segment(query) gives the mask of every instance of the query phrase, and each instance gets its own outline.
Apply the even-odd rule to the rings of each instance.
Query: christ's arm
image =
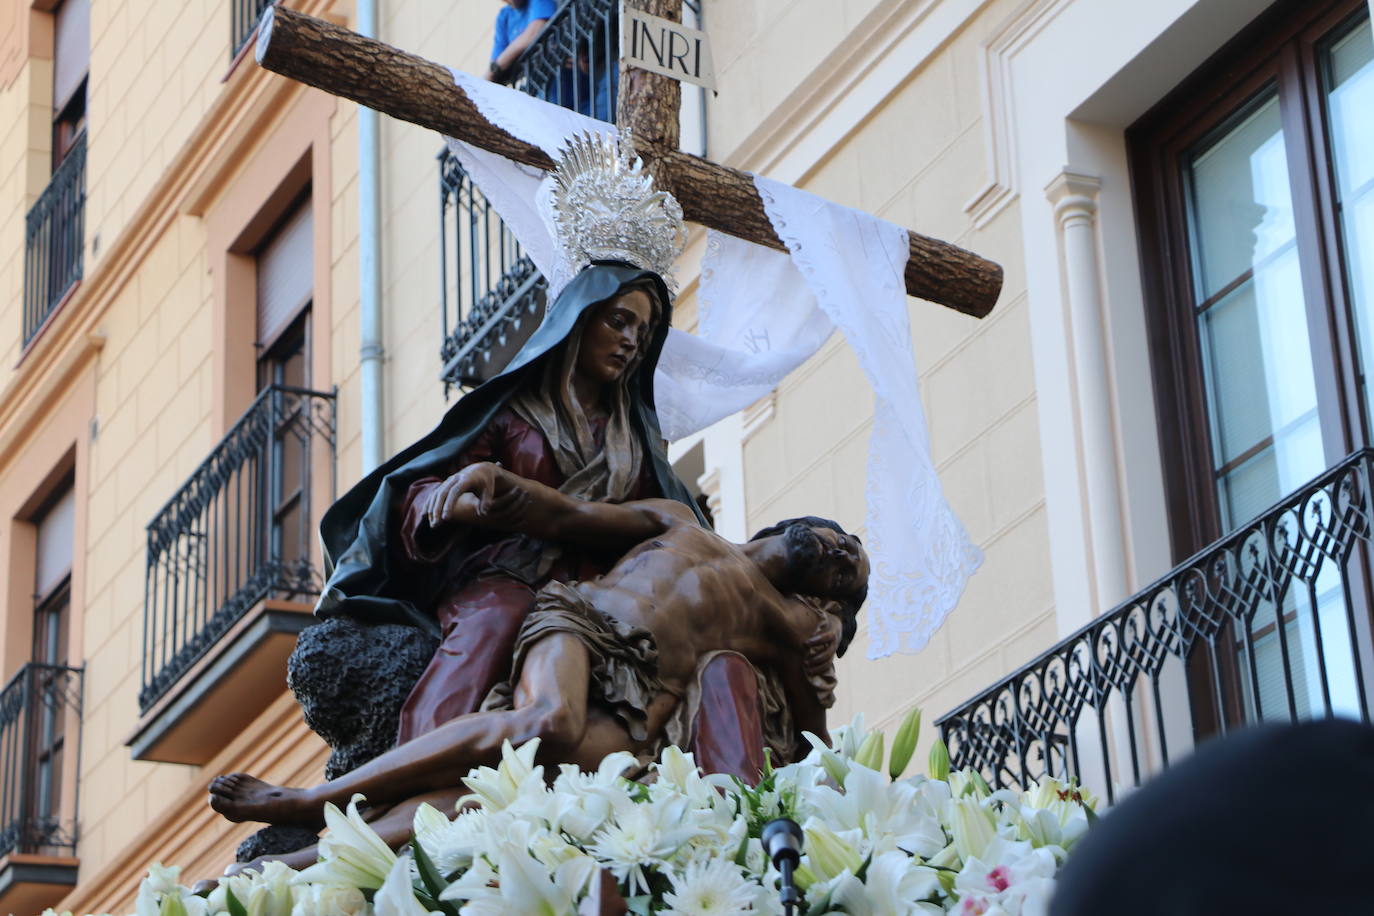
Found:
[[[619,504],[575,499],[543,484],[520,477],[491,463],[473,464],[451,476],[432,492],[427,513],[428,525],[434,529],[452,521],[503,531],[514,531],[554,541],[588,541],[603,549],[623,550],[677,526],[697,523],[694,514],[680,502],[662,499],[642,500]]]
[[[809,731],[828,741],[825,712],[834,702],[834,660],[839,634],[839,617],[825,610],[826,600],[787,595],[772,605],[768,617],[768,628],[774,635],[777,649],[772,665],[784,690],[797,732]]]

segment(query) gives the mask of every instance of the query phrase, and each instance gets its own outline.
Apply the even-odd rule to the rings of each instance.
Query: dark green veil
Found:
[[[491,421],[511,397],[526,384],[539,384],[541,361],[570,335],[584,311],[609,299],[631,284],[652,284],[664,309],[636,372],[626,382],[633,422],[663,496],[681,501],[700,514],[689,492],[669,466],[654,404],[653,375],[671,324],[671,301],[660,275],[619,263],[597,263],[579,273],[548,308],[542,323],[503,372],[455,402],[434,430],[367,475],[329,508],[322,518],[320,529],[327,578],[315,611],[321,617],[345,615],[367,623],[406,623],[438,632],[432,608],[441,585],[438,573],[417,576],[413,569],[397,570],[387,543],[396,522],[395,512],[413,482],[423,477],[446,473],[455,459]]]

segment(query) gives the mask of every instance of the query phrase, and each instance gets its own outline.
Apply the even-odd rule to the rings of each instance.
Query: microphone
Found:
[[[765,824],[761,833],[761,841],[765,852],[781,876],[780,901],[783,905],[786,916],[791,916],[800,902],[800,896],[793,879],[793,871],[799,863],[803,844],[803,832],[794,820],[786,818],[777,818]]]

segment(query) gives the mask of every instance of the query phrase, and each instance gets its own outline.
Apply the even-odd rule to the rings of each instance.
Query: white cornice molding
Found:
[[[1073,0],[1027,0],[1000,25],[994,33],[980,45],[980,65],[987,178],[986,184],[963,206],[977,228],[984,227],[1015,199],[1018,193],[1016,167],[1016,149],[1014,112],[1012,108],[1012,63],[1015,55],[1034,39]]]

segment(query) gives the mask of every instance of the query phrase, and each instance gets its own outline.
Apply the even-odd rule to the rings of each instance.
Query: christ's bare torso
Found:
[[[779,593],[738,546],[695,524],[677,525],[631,549],[612,570],[599,579],[576,586],[596,608],[609,616],[652,632],[659,648],[659,676],[667,689],[681,695],[701,656],[716,650],[737,650],[755,664],[767,664],[799,644],[798,631],[804,637],[811,612],[804,605]]]

